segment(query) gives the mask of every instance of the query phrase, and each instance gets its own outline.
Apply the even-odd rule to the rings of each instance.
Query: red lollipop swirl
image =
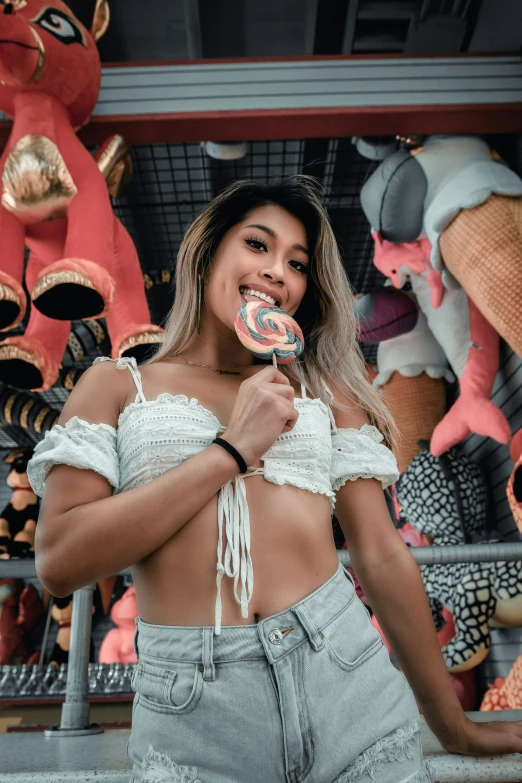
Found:
[[[304,340],[302,332],[295,320],[282,309],[275,307],[270,307],[258,302],[248,302],[241,307],[236,316],[234,323],[236,332],[242,344],[257,357],[263,359],[272,359],[275,366],[277,361],[282,364],[292,363],[304,351]]]

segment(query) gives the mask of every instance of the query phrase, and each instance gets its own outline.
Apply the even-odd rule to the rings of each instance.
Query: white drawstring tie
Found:
[[[234,578],[234,598],[241,607],[242,618],[248,618],[248,607],[253,594],[254,579],[252,562],[250,552],[250,520],[244,478],[253,475],[263,475],[263,468],[252,468],[248,473],[236,476],[222,487],[218,495],[218,513],[217,580],[217,592],[215,610],[215,635],[220,635],[222,616],[221,585],[224,575]],[[223,523],[225,527],[226,539],[226,550],[223,564]],[[241,596],[238,595],[238,582],[241,577]]]

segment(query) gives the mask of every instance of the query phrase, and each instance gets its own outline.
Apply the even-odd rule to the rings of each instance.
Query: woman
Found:
[[[274,187],[239,181],[211,202],[189,228],[178,253],[176,295],[160,351],[139,370],[132,360],[97,360],[72,391],[57,425],[37,447],[28,471],[34,490],[44,495],[36,541],[36,565],[39,579],[57,597],[132,565],[139,611],[135,641],[139,664],[132,684],[136,692],[129,749],[134,781],[260,782],[419,783],[428,779],[420,747],[417,706],[406,678],[393,667],[346,570],[339,565],[330,525],[333,502],[349,547],[353,566],[410,683],[426,720],[447,750],[463,753],[497,753],[522,750],[522,728],[513,724],[475,725],[466,719],[449,682],[417,566],[390,521],[382,489],[397,479],[396,463],[375,424],[390,442],[391,423],[380,399],[365,379],[352,314],[352,298],[329,222],[309,177],[297,176]],[[232,323],[242,303],[263,300],[295,316],[303,330],[307,346],[300,362],[277,369],[257,362],[238,340]]]

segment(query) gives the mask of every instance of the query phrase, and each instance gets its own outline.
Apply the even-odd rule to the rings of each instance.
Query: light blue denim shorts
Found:
[[[198,627],[152,625],[136,618],[135,648],[138,660],[132,683],[135,694],[128,751],[133,767],[132,783],[309,783],[430,783],[421,748],[419,714],[412,692],[403,675],[394,667],[363,603],[358,598],[349,572],[340,564],[335,574],[304,599],[293,606],[254,625],[224,626],[217,637],[212,626]]]

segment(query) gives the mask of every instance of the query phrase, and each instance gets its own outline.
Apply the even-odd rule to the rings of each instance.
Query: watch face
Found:
[[[74,19],[58,9],[48,6],[42,10],[38,16],[31,23],[37,25],[47,32],[53,35],[56,39],[65,44],[72,44],[77,43],[86,46],[85,38],[82,29]]]

